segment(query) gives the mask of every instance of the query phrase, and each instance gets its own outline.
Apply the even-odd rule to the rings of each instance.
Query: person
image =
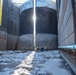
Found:
[[[36,49],[39,50],[39,47]]]
[[[42,53],[44,49],[42,46],[41,49]]]

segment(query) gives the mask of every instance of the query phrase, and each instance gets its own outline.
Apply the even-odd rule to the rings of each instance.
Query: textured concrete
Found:
[[[36,7],[46,7],[56,10],[56,1],[54,0],[37,0],[36,3]],[[33,6],[33,0],[27,0],[26,2],[21,5],[20,9],[20,13],[21,13],[25,10],[28,9],[33,8],[34,4]]]
[[[64,54],[60,53],[61,55],[64,59],[69,65],[74,73],[76,75],[76,63],[75,65],[69,61],[70,60],[65,57],[68,57],[68,55],[65,56]],[[69,57],[70,57],[71,56],[69,56]]]
[[[50,8],[44,7],[37,7],[36,10],[36,18],[37,16],[36,25],[36,33],[44,33],[57,34],[57,14],[56,16],[57,13],[55,12],[57,11]],[[31,8],[32,9],[28,9],[22,12],[20,16],[20,35],[33,33],[33,9]]]
[[[1,30],[0,31],[0,50],[5,50],[6,48],[6,32]]]
[[[8,15],[7,20],[8,18],[7,27],[7,33],[14,35],[19,35],[19,16],[20,12],[19,14],[19,8],[12,3],[11,0],[8,0],[8,7],[6,8],[8,8],[7,12],[8,10],[7,15]]]
[[[4,42],[7,50],[8,49],[17,49],[18,39],[19,35],[27,34],[31,34],[32,33],[33,35],[33,18],[32,20],[33,16],[33,10],[31,6],[31,8],[24,11],[20,14],[20,11],[21,7],[20,9],[11,2],[11,0],[3,0],[3,12],[2,23],[2,27],[0,28],[4,29],[2,30],[8,34],[4,34],[4,36],[6,36],[5,42],[3,40],[3,44]],[[36,12],[37,16],[37,23],[36,21],[37,27],[36,32],[39,33],[46,33],[55,34],[57,37],[57,22],[56,7],[56,3],[52,1],[51,0],[49,4],[49,0],[48,1],[42,0],[42,1],[38,1],[37,4],[37,11],[36,9],[37,13]],[[25,5],[27,7],[30,5],[27,3],[22,5],[22,7],[24,7],[23,5]],[[44,5],[43,7],[42,4],[39,5],[39,2],[43,3]],[[48,6],[46,7],[44,7],[46,5],[48,4]],[[30,46],[31,48],[31,43]],[[2,37],[1,35],[0,37]],[[1,47],[1,43],[0,45]],[[33,41],[33,38],[32,39]],[[47,42],[47,39],[46,40]]]
[[[7,37],[6,42],[6,49],[9,50],[17,50],[18,38],[18,36],[9,34],[7,33],[6,39]]]
[[[50,34],[46,34],[42,33],[44,34],[37,34],[36,37],[36,47],[39,47],[41,50],[42,46],[44,49],[56,49],[57,47],[57,35]],[[25,34],[27,35],[22,35],[19,37],[18,48],[18,49],[22,50],[20,49],[27,49],[25,50],[29,49],[33,49],[34,48],[33,39],[33,34]]]
[[[6,39],[2,42],[2,44],[0,43],[0,47],[1,49],[3,48],[4,49],[2,46],[3,45],[4,47],[6,47],[5,49],[15,49],[15,47],[14,47],[17,44],[15,43],[17,41],[17,39],[16,40],[12,40],[15,39],[15,37],[11,37],[11,36],[17,36],[18,37],[19,36],[19,8],[17,7],[12,3],[11,0],[3,0],[3,13],[2,14],[4,15],[2,16],[2,26],[0,27],[0,30],[2,30],[3,32],[8,33],[3,35],[3,36],[5,36]],[[0,35],[0,38],[2,37],[2,35]],[[10,34],[8,35],[8,34]],[[10,36],[10,35],[12,35]],[[3,40],[3,39],[2,39]],[[5,43],[6,42],[6,43]],[[4,44],[3,44],[4,43]]]
[[[63,46],[75,44],[75,34],[74,21],[73,12],[72,5],[72,1],[70,0],[62,0],[60,5],[60,9],[58,17],[58,40],[59,46]]]

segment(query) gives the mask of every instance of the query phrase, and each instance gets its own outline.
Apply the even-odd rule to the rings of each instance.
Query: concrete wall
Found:
[[[8,3],[8,17],[7,30],[7,49],[16,49],[18,38],[20,29],[19,31],[19,8],[16,6],[9,0]],[[11,43],[11,44],[10,45],[10,43]]]
[[[11,0],[3,0],[3,14],[2,25],[1,29],[5,32],[4,37],[5,35],[6,44],[6,48],[4,49],[11,49],[9,50],[14,49],[17,47],[15,47],[19,34],[19,8],[12,3]]]
[[[54,0],[36,0],[36,7],[46,7],[56,10],[56,1]],[[22,12],[27,9],[32,8],[33,8],[34,4],[33,6],[34,1],[33,3],[34,0],[29,0],[27,1],[23,4],[22,5],[20,8],[20,12]]]
[[[36,34],[37,32],[36,39],[36,46],[40,48],[43,47],[43,48],[47,47],[47,49],[56,49],[57,47],[57,19],[56,6],[56,2],[55,2],[52,0],[37,0],[36,3],[36,18],[37,16],[36,25]],[[21,12],[20,17],[20,34],[21,36],[19,38],[19,42],[18,49],[32,49],[34,48],[33,43],[34,45],[33,40],[33,0],[29,0],[31,1],[26,1],[20,8],[20,14]],[[27,39],[24,39],[25,38]]]
[[[58,3],[57,4],[58,10],[59,8],[58,13],[58,42],[59,46],[64,46],[71,45],[75,44],[75,32],[74,29],[75,31],[74,26],[74,19],[73,15],[72,2],[71,0],[61,0],[60,7],[58,7],[59,3],[58,1],[60,0],[57,0]]]
[[[5,2],[7,5],[7,1],[9,0],[3,0],[3,12],[1,13],[3,14],[2,17],[2,25],[0,27],[0,50],[5,50],[6,48],[6,36],[7,32],[6,31],[7,19],[7,9],[9,9],[5,7],[7,6],[4,6]],[[6,9],[5,11],[4,8]],[[4,21],[4,22],[3,23],[3,21]]]
[[[0,50],[5,50],[6,48],[6,32],[1,29],[0,32]]]
[[[57,15],[56,10],[50,8],[44,7],[37,7],[36,10],[36,19],[37,17],[36,24],[36,33],[43,33],[56,34],[57,36]],[[31,8],[29,9],[28,9],[24,11],[20,14],[20,35],[33,33],[33,9]]]
[[[45,33],[38,33],[36,36],[36,48],[37,46],[40,50],[43,46],[44,49],[56,49],[57,47],[57,35]],[[19,38],[17,49],[23,50],[21,49],[25,50],[30,49],[28,50],[33,49],[34,49],[34,43],[33,38],[33,34],[24,34],[26,35],[21,35]]]
[[[56,49],[57,47],[57,15],[56,10],[46,7],[36,7],[36,18],[37,16],[36,25],[36,35],[37,33],[36,38],[36,47],[40,47],[39,48],[43,47],[43,48],[47,47],[47,49]],[[19,40],[18,49],[33,49],[34,48],[33,37],[33,10],[34,9],[30,8],[28,9],[27,9],[22,12],[21,11],[20,18],[20,35]]]

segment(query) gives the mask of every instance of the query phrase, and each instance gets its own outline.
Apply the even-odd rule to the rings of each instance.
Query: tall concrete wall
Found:
[[[57,47],[57,35],[53,34],[43,33],[37,33],[36,38],[36,48],[37,46],[40,50],[43,46],[44,49],[56,49]],[[34,49],[34,43],[32,42],[34,42],[33,38],[33,34],[24,34],[26,35],[21,35],[19,38],[18,44],[17,48],[21,50],[23,49],[24,50],[30,49]]]
[[[76,74],[75,67],[76,69],[76,47],[75,49],[76,43],[76,5],[75,7],[76,3],[75,1],[76,1],[76,0],[61,0],[57,0],[57,11],[58,15],[57,13],[58,17],[58,47],[61,53],[61,54],[64,58],[69,64],[69,65],[74,73]]]
[[[46,7],[56,10],[56,1],[54,0],[36,0],[36,7]],[[24,2],[20,8],[20,12],[22,12],[27,9],[32,8],[33,8],[34,4],[33,6],[34,2],[34,0],[27,0],[25,3]]]
[[[19,8],[12,3],[11,0],[3,0],[3,12],[2,25],[1,29],[2,29],[4,33],[5,31],[4,37],[5,35],[6,45],[5,43],[6,47],[5,49],[15,49],[16,47],[17,41],[19,34]],[[1,46],[1,45],[0,44],[0,46]]]
[[[60,7],[58,7],[59,3],[58,1],[60,0],[57,0],[58,3],[57,4],[58,10],[59,8],[58,13],[58,42],[59,46],[64,46],[71,45],[75,44],[75,34],[74,23],[74,19],[72,5],[72,0],[61,0]]]
[[[7,49],[17,49],[16,45],[17,47],[17,43],[19,34],[20,29],[19,31],[19,8],[12,3],[11,0],[9,0],[8,3],[8,17],[7,30]]]
[[[5,5],[4,7],[5,2],[7,5],[7,1],[9,0],[3,0],[3,7],[2,18],[2,25],[0,27],[0,50],[5,50],[6,48],[6,36],[7,32],[6,31],[7,19],[7,11],[8,7],[7,9]],[[3,9],[5,8],[6,10]],[[5,19],[5,17],[6,17],[6,18]],[[4,21],[4,22],[3,23],[3,21]]]
[[[46,47],[48,49],[56,49],[57,47],[57,13],[55,7],[56,3],[51,0],[46,0],[48,1],[43,0],[39,0],[37,1],[36,10],[36,18],[37,16],[36,23],[36,47],[42,48],[41,47],[45,48]],[[21,8],[20,21],[20,35],[19,40],[18,49],[33,49],[34,47],[34,43],[33,38],[34,40],[33,35],[33,9],[32,2],[30,1],[25,3],[21,6],[20,10]],[[51,5],[46,6],[47,4],[48,3]],[[53,2],[54,4],[54,5],[52,4]]]
[[[50,8],[44,7],[37,7],[36,10],[36,19],[37,17],[36,24],[36,33],[46,33],[53,34],[57,35],[57,15],[56,10]],[[33,8],[29,8],[31,9],[28,9],[24,11],[20,14],[20,35],[33,33]]]

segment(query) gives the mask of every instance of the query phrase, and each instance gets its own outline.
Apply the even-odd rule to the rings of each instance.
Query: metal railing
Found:
[[[63,46],[58,46],[58,48],[63,49],[71,49],[75,51],[76,51],[76,43],[75,45]]]

